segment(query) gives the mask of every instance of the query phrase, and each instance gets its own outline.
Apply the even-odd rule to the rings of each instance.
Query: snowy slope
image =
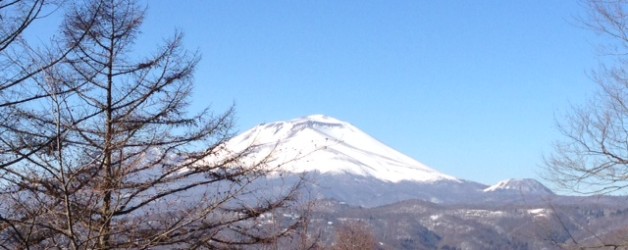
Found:
[[[431,183],[443,180],[462,182],[459,179],[439,172],[387,146],[350,124],[325,115],[312,115],[297,119],[260,125],[235,137],[229,141],[228,147],[237,151],[252,145],[258,145],[256,156],[259,160],[268,155],[272,156],[274,160],[270,166],[276,166],[277,170],[296,173],[316,171],[322,174],[348,174],[361,176],[394,183],[402,181],[410,181],[426,183]]]

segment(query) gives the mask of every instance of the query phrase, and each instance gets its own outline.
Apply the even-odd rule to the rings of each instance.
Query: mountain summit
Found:
[[[483,190],[485,192],[495,192],[514,191],[525,194],[553,195],[553,192],[538,181],[534,179],[525,178],[527,179],[510,179],[501,181],[496,184],[489,187]]]
[[[302,118],[259,125],[232,139],[229,144],[245,147],[251,145],[259,145],[257,149],[264,155],[270,154],[280,166],[279,170],[293,173],[310,172],[335,175],[346,174],[376,179],[382,181],[395,183],[403,181],[430,183],[444,180],[460,182],[457,178],[439,172],[391,148],[375,139],[349,123],[324,115],[311,115]]]

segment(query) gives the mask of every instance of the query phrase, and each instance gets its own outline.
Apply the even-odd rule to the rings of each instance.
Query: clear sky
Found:
[[[219,112],[235,102],[237,110],[237,130],[244,131],[259,123],[290,119],[311,114],[326,114],[351,123],[386,144],[442,172],[462,178],[489,184],[508,178],[538,178],[542,170],[542,155],[551,152],[552,141],[561,137],[555,128],[555,118],[560,118],[570,105],[584,102],[596,87],[586,74],[598,65],[595,35],[578,24],[577,17],[584,15],[584,8],[576,1],[334,1],[180,1],[150,0],[143,38],[137,44],[149,46],[178,30],[185,32],[185,47],[201,52],[203,58],[196,73],[195,105],[211,105]]]
[[[142,36],[137,43],[138,47],[150,49],[177,30],[185,33],[185,47],[203,54],[197,70],[194,107],[212,105],[219,112],[236,103],[237,130],[242,132],[260,123],[291,119],[312,114],[326,114],[351,123],[386,144],[441,172],[461,178],[491,184],[509,178],[538,178],[542,170],[542,156],[551,152],[552,141],[561,137],[555,128],[555,118],[560,118],[570,105],[584,102],[595,88],[586,73],[598,66],[599,57],[596,53],[596,35],[580,26],[576,18],[583,15],[585,9],[576,1],[503,1],[493,0],[471,1],[338,1],[334,0],[282,1],[213,1],[191,0],[182,1],[150,0]]]

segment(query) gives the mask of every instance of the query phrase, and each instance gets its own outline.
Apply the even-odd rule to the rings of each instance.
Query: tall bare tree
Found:
[[[53,47],[46,48],[45,58],[42,51],[32,46],[25,40],[24,35],[34,23],[43,18],[54,13],[63,6],[64,0],[9,0],[0,2],[0,190],[6,191],[7,185],[12,185],[10,181],[13,170],[7,167],[27,158],[14,153],[6,143],[11,133],[4,128],[15,123],[15,107],[47,98],[51,98],[53,93],[46,93],[33,78],[61,62],[74,45],[62,50],[58,50]],[[0,199],[0,232],[4,233],[7,228],[16,229],[16,225],[11,223],[7,220],[9,216],[8,211],[15,208],[11,206],[12,201]],[[0,241],[0,248],[11,248],[5,243],[4,234]],[[36,150],[26,152],[24,147],[21,152],[31,156]]]
[[[559,126],[560,130],[564,135],[565,139],[555,144],[555,152],[550,156],[546,160],[550,178],[565,188],[585,193],[601,193],[624,192],[628,186],[628,74],[627,70],[628,36],[628,1],[622,0],[607,1],[603,0],[588,0],[586,4],[590,13],[589,18],[585,20],[585,24],[592,29],[608,38],[608,43],[603,46],[606,61],[611,63],[593,74],[593,79],[599,84],[599,91],[590,102],[573,110]]]
[[[208,109],[192,116],[186,112],[192,87],[192,76],[200,57],[181,48],[181,34],[177,34],[160,47],[153,55],[138,59],[133,53],[133,46],[146,12],[132,0],[92,0],[73,5],[66,16],[63,28],[63,42],[69,52],[62,61],[31,77],[45,97],[6,107],[2,138],[4,165],[0,172],[0,244],[6,248],[37,248],[105,249],[118,248],[146,249],[155,247],[180,248],[237,248],[271,243],[291,233],[301,220],[288,221],[272,227],[262,225],[269,222],[265,216],[277,210],[289,208],[297,199],[300,181],[282,191],[270,193],[260,187],[259,180],[271,170],[266,166],[271,157],[249,161],[246,156],[255,150],[254,145],[243,151],[231,152],[224,145],[231,135],[233,110],[215,116]]]

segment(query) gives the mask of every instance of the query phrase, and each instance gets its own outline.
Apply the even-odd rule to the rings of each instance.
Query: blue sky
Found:
[[[597,37],[578,23],[577,17],[584,15],[584,8],[575,1],[222,1],[149,1],[144,33],[137,45],[149,47],[177,29],[185,33],[185,45],[190,49],[198,49],[203,57],[196,74],[195,105],[201,106],[210,104],[219,112],[235,102],[237,110],[237,130],[244,131],[259,123],[290,119],[311,114],[326,114],[351,123],[388,145],[444,173],[488,184],[507,178],[537,178],[542,172],[542,156],[551,152],[551,143],[560,137],[554,123],[571,105],[584,102],[595,88],[586,73],[598,66]]]
[[[583,103],[596,88],[586,73],[598,66],[599,58],[596,52],[599,37],[580,26],[576,18],[584,15],[584,8],[575,1],[552,0],[548,1],[339,1],[332,0],[302,1],[180,1],[150,0],[142,36],[137,41],[138,52],[151,49],[178,30],[184,32],[186,48],[199,51],[203,55],[195,76],[194,109],[210,105],[218,112],[235,103],[237,112],[237,130],[243,132],[259,123],[290,119],[313,114],[326,114],[353,124],[384,143],[446,174],[491,185],[506,178],[538,178],[542,171],[542,156],[551,152],[552,141],[560,138],[554,123],[573,104]]]

